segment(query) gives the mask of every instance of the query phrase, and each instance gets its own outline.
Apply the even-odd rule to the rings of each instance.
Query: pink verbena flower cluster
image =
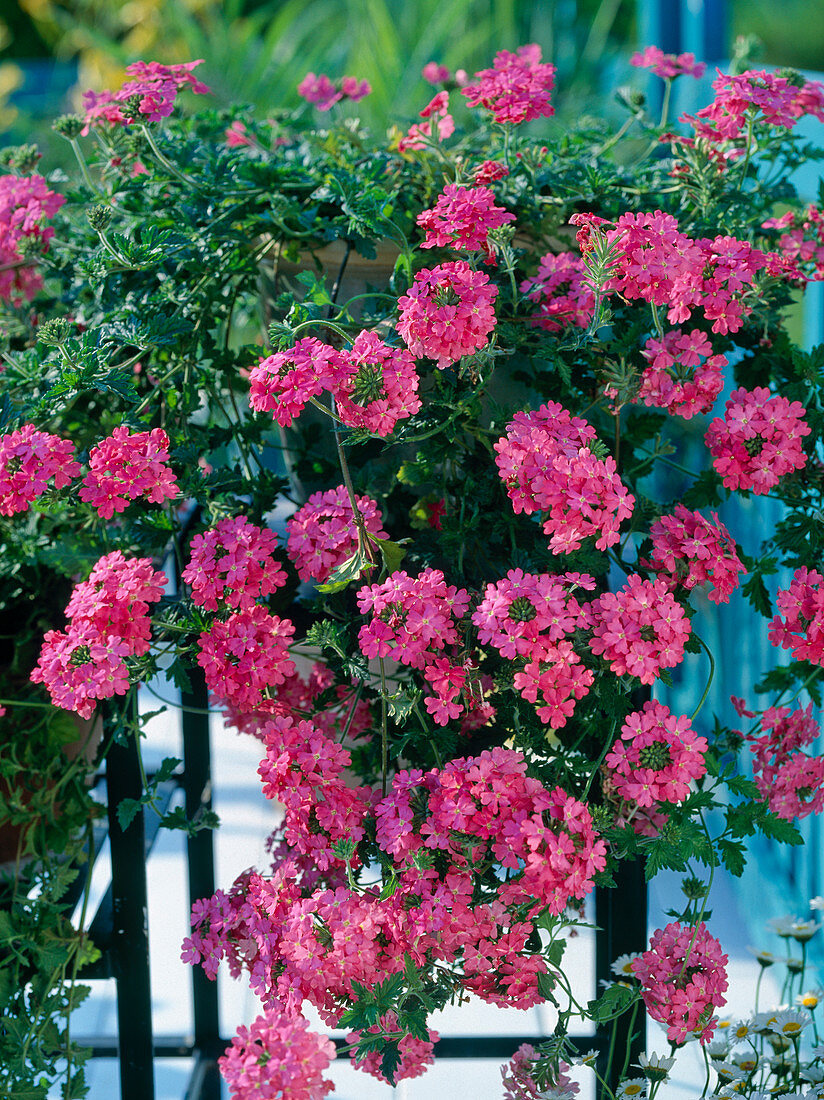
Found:
[[[548,1091],[538,1084],[535,1075],[535,1062],[541,1057],[534,1047],[526,1043],[521,1045],[510,1060],[501,1066],[502,1083],[504,1088],[503,1100],[572,1100],[579,1095],[580,1086],[566,1075],[570,1067],[564,1062],[559,1063],[557,1078]]]
[[[697,586],[710,585],[708,599],[717,604],[729,602],[730,595],[738,586],[738,574],[746,571],[736,552],[735,543],[727,529],[712,512],[712,521],[678,503],[673,514],[663,515],[650,526],[650,535],[653,544],[651,565],[675,587],[682,586],[689,590]]]
[[[56,490],[66,487],[81,471],[80,465],[75,458],[73,444],[50,433],[40,431],[32,424],[24,424],[21,429],[0,435],[0,515],[10,516],[27,510],[31,504],[48,490],[50,480]]]
[[[310,1031],[308,1020],[269,1008],[248,1027],[241,1025],[226,1051],[218,1060],[219,1069],[230,1090],[232,1100],[259,1100],[263,1097],[288,1097],[292,1100],[320,1100],[334,1090],[334,1083],[322,1076],[335,1056],[335,1047],[330,1038]]]
[[[170,440],[163,429],[157,428],[148,431],[131,433],[124,424],[112,430],[112,434],[90,449],[89,470],[79,490],[80,499],[93,505],[102,518],[109,519],[116,513],[124,512],[130,502],[143,497],[153,503],[159,503],[177,496],[179,491],[175,477],[168,465]]]
[[[518,48],[516,54],[502,49],[495,55],[493,67],[474,73],[476,81],[461,89],[471,107],[480,106],[491,111],[495,122],[501,124],[516,124],[555,114],[550,99],[555,80],[555,66],[541,62],[541,48],[535,43]]]
[[[672,54],[664,53],[658,46],[650,45],[640,52],[636,52],[630,59],[630,64],[636,67],[646,68],[663,79],[672,79],[682,75],[688,75],[698,80],[702,77],[706,69],[706,64],[702,62],[697,62],[693,53]]]
[[[277,544],[277,536],[270,529],[263,529],[251,523],[243,516],[224,518],[206,532],[195,535],[191,542],[189,563],[182,574],[182,580],[191,586],[193,603],[212,612],[224,608],[247,609],[286,583],[286,574],[272,556]]]
[[[453,261],[430,269],[424,268],[417,273],[407,294],[397,299],[400,315],[396,328],[415,357],[425,356],[435,360],[441,370],[485,346],[496,322],[493,306],[499,289],[490,283],[489,276],[482,272],[473,270],[466,261]]]
[[[440,84],[454,84],[461,86],[465,84],[467,80],[467,75],[464,69],[457,69],[454,74],[450,71],[448,67],[431,60],[423,66],[421,74],[427,82],[436,86]]]
[[[577,575],[558,576],[526,574],[515,568],[500,582],[487,584],[484,597],[471,617],[481,644],[493,646],[504,657],[510,660],[522,659],[525,663],[515,674],[514,685],[529,702],[542,702],[537,711],[539,718],[554,728],[562,727],[573,712],[577,700],[587,694],[594,678],[594,673],[583,665],[569,638],[587,623],[587,616],[571,592],[576,587],[592,589],[596,585],[593,577]]]
[[[472,170],[473,181],[480,186],[486,185],[506,177],[510,174],[509,169],[502,161],[486,160]]]
[[[435,95],[429,104],[418,114],[426,121],[413,124],[405,136],[398,141],[398,151],[402,153],[423,150],[432,144],[438,144],[453,134],[455,129],[453,116],[449,112],[449,92],[441,91]]]
[[[295,666],[288,654],[295,628],[291,621],[271,614],[261,604],[252,604],[222,620],[217,618],[198,638],[198,664],[203,668],[207,686],[218,703],[226,702],[242,711],[254,711],[269,695],[269,689],[282,683],[295,672]]]
[[[635,399],[649,406],[663,408],[672,415],[678,415],[686,419],[709,413],[724,386],[723,369],[728,362],[724,354],[713,355],[711,343],[706,335],[697,328],[687,333],[677,328],[666,333],[662,339],[650,338],[646,343],[642,354],[649,364],[642,372],[639,389]]]
[[[769,639],[773,645],[792,650],[793,660],[807,660],[815,664],[824,665],[824,576],[817,571],[801,567],[795,570],[789,589],[779,590],[776,599],[779,614],[772,619],[769,626]]]
[[[42,276],[21,256],[20,247],[23,241],[35,241],[39,249],[45,249],[54,232],[53,228],[43,224],[46,219],[52,218],[65,202],[65,197],[50,190],[44,178],[40,175],[18,176],[9,174],[0,176],[0,299],[19,304],[24,300],[31,300],[42,285]]]
[[[435,1062],[434,1045],[440,1038],[439,1033],[431,1029],[427,1028],[428,1040],[398,1031],[397,1015],[391,1011],[379,1018],[378,1022],[367,1029],[365,1033],[357,1031],[350,1032],[346,1038],[347,1044],[357,1043],[364,1034],[373,1034],[402,1036],[398,1042],[399,1062],[394,1074],[394,1082],[421,1076]],[[373,1050],[359,1059],[355,1050],[351,1055],[354,1066],[382,1081],[388,1080],[382,1071],[382,1053]]]
[[[749,733],[747,740],[753,754],[753,774],[762,798],[766,800],[771,811],[787,821],[821,812],[824,807],[824,758],[817,754],[811,755],[801,751],[815,743],[820,733],[820,728],[812,713],[812,703],[805,709],[792,711],[790,707],[768,708],[761,715],[760,732]]]
[[[637,574],[628,576],[627,583],[617,593],[605,592],[591,603],[590,609],[593,632],[590,647],[593,653],[604,656],[617,676],[628,674],[638,677],[645,684],[652,684],[663,668],[675,667],[683,660],[685,644],[690,634],[690,623],[682,608],[670,593],[667,583],[661,577],[653,581],[644,580]]]
[[[572,415],[558,403],[550,402],[533,411],[517,413],[507,427],[507,434],[494,444],[498,469],[516,513],[545,512],[544,530],[554,553],[568,553],[579,548],[584,538],[595,537],[598,549],[605,549],[618,541],[620,523],[632,514],[634,498],[621,483],[613,457],[599,458],[591,449],[596,440],[595,430],[585,421]]]
[[[585,328],[591,323],[595,307],[595,295],[586,280],[587,274],[583,258],[572,252],[548,253],[540,258],[538,271],[535,276],[522,282],[519,289],[531,301],[538,304],[539,308],[532,318],[532,324],[549,332],[558,332],[568,325]]]
[[[702,921],[696,928],[675,922],[653,932],[649,949],[632,962],[632,970],[641,983],[643,1000],[651,1017],[667,1027],[667,1038],[679,1045],[696,1035],[703,1044],[710,1040],[715,1027],[713,1009],[725,1005],[724,995],[728,987],[725,967],[728,961],[717,939],[710,934]]]
[[[427,567],[414,579],[404,571],[395,571],[382,583],[363,587],[356,593],[360,614],[372,616],[359,630],[359,646],[364,655],[371,658],[389,658],[418,669],[424,669],[439,652],[459,641],[456,625],[467,609],[470,597],[468,591],[446,584],[442,571]]]
[[[115,125],[130,124],[138,120],[157,121],[171,115],[178,93],[189,87],[195,94],[209,94],[210,88],[192,75],[192,70],[204,62],[200,60],[169,66],[154,62],[137,62],[127,66],[126,73],[129,78],[116,93],[106,90],[99,93],[89,90],[84,93],[85,126],[82,132],[87,135],[91,126],[103,122]]]
[[[327,391],[338,401],[338,417],[348,426],[365,429],[383,437],[389,436],[398,420],[410,417],[421,408],[417,393],[419,380],[411,354],[405,349],[388,346],[373,332],[364,329],[355,339],[351,348],[340,351],[312,337],[300,339],[289,351],[276,353],[261,360],[250,372],[250,405],[255,411],[272,412],[276,421],[283,426],[290,426],[309,401]]]
[[[148,606],[161,598],[166,582],[165,574],[154,570],[150,558],[126,559],[118,550],[99,559],[87,580],[76,585],[66,609],[69,624],[66,632],[54,630],[46,632],[37,665],[31,674],[31,682],[44,684],[55,705],[75,712],[84,718],[91,718],[97,700],[124,694],[129,690],[129,674],[125,658],[148,653],[151,637]]]
[[[811,114],[824,121],[824,85],[814,81],[806,81],[802,88],[792,84],[786,77],[761,70],[749,70],[737,75],[726,75],[719,72],[713,86],[715,97],[713,103],[699,111],[693,116],[685,115],[681,120],[693,126],[696,136],[711,144],[741,141],[751,124],[792,129],[803,114]]]
[[[713,418],[704,437],[713,458],[713,464],[728,489],[750,490],[757,495],[767,493],[787,474],[803,468],[808,461],[801,441],[812,431],[804,418],[805,409],[802,404],[771,393],[766,387],[756,387],[751,392],[742,387],[732,392],[726,403],[724,418]]]
[[[662,802],[680,803],[688,794],[691,781],[705,774],[704,754],[708,747],[706,739],[696,735],[687,716],[674,716],[667,706],[648,700],[641,710],[628,715],[622,727],[621,734],[604,760],[614,787],[625,800],[634,802],[641,807],[652,807]]]
[[[433,207],[422,212],[417,218],[417,223],[425,232],[425,237],[420,247],[424,249],[449,247],[462,251],[471,252],[481,250],[485,252],[487,262],[495,262],[489,242],[489,232],[515,220],[515,216],[496,204],[493,192],[486,186],[468,187],[447,183]]]
[[[677,221],[673,215],[655,212],[623,213],[613,225],[589,214],[574,214],[570,222],[580,227],[577,238],[584,254],[593,248],[593,230],[602,234],[607,244],[616,246],[618,250],[611,275],[604,285],[605,292],[616,292],[629,300],[642,299],[657,307],[666,307],[670,324],[681,324],[690,319],[694,310],[700,309],[714,332],[724,334],[738,332],[753,306],[744,298],[756,275],[769,264],[766,255],[745,241],[726,236],[692,239],[679,230]]]
[[[307,501],[286,523],[288,533],[287,552],[303,581],[326,581],[332,572],[354,554],[358,547],[358,532],[350,500],[345,485],[312,494]],[[367,496],[355,496],[356,502],[366,531],[381,540],[388,537],[382,526],[380,512],[376,502]]]
[[[782,264],[782,272],[787,278],[805,281],[810,280],[821,281],[824,277],[824,214],[817,206],[809,205],[803,214],[792,210],[762,223],[762,228],[782,231],[778,241],[778,249]]]
[[[327,111],[338,102],[348,99],[356,103],[372,92],[371,86],[368,81],[345,75],[339,82],[333,82],[327,75],[308,72],[297,88],[298,94],[321,111]]]

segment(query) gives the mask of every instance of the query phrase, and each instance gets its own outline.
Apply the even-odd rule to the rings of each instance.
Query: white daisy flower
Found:
[[[787,1010],[777,1014],[772,1022],[768,1025],[770,1030],[780,1036],[794,1040],[812,1022],[809,1014],[793,1010]]]
[[[636,1098],[646,1098],[647,1094],[647,1084],[645,1078],[635,1078],[623,1082],[618,1088],[615,1094],[617,1100],[622,1100],[629,1097]]]
[[[632,967],[632,963],[637,959],[641,957],[641,953],[630,953],[621,955],[612,963],[611,968],[612,972],[619,978],[625,977],[636,978]]]

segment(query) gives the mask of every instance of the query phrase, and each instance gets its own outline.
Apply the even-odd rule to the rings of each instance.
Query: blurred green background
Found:
[[[204,57],[201,76],[211,86],[217,104],[250,103],[260,118],[274,107],[297,104],[296,82],[308,71],[368,78],[374,90],[357,111],[368,124],[407,124],[433,92],[419,74],[429,59],[470,72],[489,64],[496,50],[536,40],[559,71],[556,104],[559,116],[575,117],[596,107],[596,100],[626,78],[627,57],[638,45],[646,0],[222,0],[5,0],[0,6],[0,142],[29,141],[39,119],[79,105],[82,89],[117,87],[127,63],[141,58],[172,62]],[[755,35],[763,41],[761,62],[824,71],[824,0],[727,0],[726,15],[728,45],[739,34]]]

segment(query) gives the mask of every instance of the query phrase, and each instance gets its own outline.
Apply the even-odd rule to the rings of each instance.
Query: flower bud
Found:
[[[84,127],[84,120],[81,116],[74,114],[65,114],[58,117],[54,122],[52,126],[53,130],[68,140],[75,140],[81,133]]]
[[[73,323],[64,318],[53,318],[44,322],[38,330],[38,341],[50,347],[58,347],[65,343],[72,334],[74,328]]]
[[[87,212],[87,216],[89,223],[94,230],[99,233],[104,231],[108,226],[112,217],[112,212],[109,206],[103,203],[92,206]]]

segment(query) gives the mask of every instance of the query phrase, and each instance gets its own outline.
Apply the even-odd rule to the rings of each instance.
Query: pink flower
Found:
[[[481,185],[487,185],[497,180],[507,177],[509,174],[509,169],[503,162],[491,160],[485,160],[473,170],[473,178],[476,184]]]
[[[224,134],[226,145],[231,148],[255,145],[255,140],[249,133],[244,123],[239,120],[235,120],[226,130]]]
[[[80,474],[80,466],[74,457],[74,449],[71,443],[55,435],[37,430],[32,424],[25,424],[22,428],[0,436],[0,514],[8,516],[28,510],[30,504],[46,492],[51,480],[55,490],[62,489]]]
[[[107,519],[125,510],[129,502],[143,497],[153,503],[161,503],[178,495],[179,491],[175,477],[168,465],[169,438],[163,429],[155,428],[150,431],[131,433],[125,425],[113,429],[112,434],[90,449],[89,470],[79,490],[80,499],[94,507],[102,518]]]
[[[802,448],[802,440],[811,430],[804,417],[804,405],[770,393],[766,387],[757,387],[750,392],[743,387],[734,391],[727,400],[724,418],[714,418],[704,437],[713,457],[713,464],[728,489],[752,490],[757,495],[769,492],[783,476],[806,465],[807,457]]]
[[[586,281],[586,268],[582,257],[572,252],[562,252],[557,254],[549,253],[540,258],[538,271],[535,276],[522,282],[519,288],[529,300],[538,304],[539,308],[532,318],[532,324],[549,332],[559,332],[567,325],[585,328],[590,324],[594,311],[596,297]]]
[[[711,343],[698,328],[684,334],[680,329],[673,329],[661,339],[649,338],[642,353],[649,364],[642,372],[640,386],[636,399],[649,406],[664,408],[671,414],[689,419],[696,415],[710,412],[724,385],[722,372],[728,361],[724,355],[712,355]]]
[[[321,111],[328,111],[335,103],[348,98],[355,102],[363,98],[371,92],[371,87],[368,81],[345,75],[337,85],[332,82],[329,77],[324,74],[316,75],[311,72],[306,75],[297,88],[298,94],[317,107]]]
[[[824,280],[824,213],[814,205],[809,205],[804,212],[789,211],[782,216],[769,219],[761,224],[764,229],[787,230],[779,236],[778,247],[781,253],[775,257],[779,269],[777,273],[791,280]]]
[[[335,1047],[330,1039],[309,1030],[308,1021],[302,1017],[283,1013],[275,1009],[268,1009],[248,1027],[241,1025],[226,1051],[218,1060],[218,1066],[234,1100],[260,1100],[264,1097],[287,1097],[291,1100],[320,1100],[334,1090],[333,1082],[321,1076],[335,1057]]]
[[[707,65],[703,62],[696,62],[694,54],[690,53],[685,53],[677,55],[664,53],[661,49],[655,46],[648,46],[641,52],[636,52],[630,59],[630,65],[647,68],[657,75],[665,79],[672,79],[680,75],[688,75],[698,79],[703,76]]]
[[[113,637],[127,644],[129,654],[140,655],[149,651],[150,642],[149,605],[160,601],[166,586],[165,573],[154,569],[150,558],[126,559],[120,551],[114,551],[100,558],[86,580],[75,585],[65,612],[74,630],[92,630],[102,639]]]
[[[487,345],[489,336],[496,322],[493,306],[498,292],[485,273],[472,270],[464,260],[442,264],[432,269],[423,269],[417,273],[408,294],[400,297],[398,303],[401,315],[396,328],[415,357],[426,357],[436,360],[438,368],[442,369]]]
[[[604,656],[618,677],[627,673],[639,678],[643,684],[652,684],[662,668],[675,667],[683,659],[685,643],[690,634],[690,623],[680,606],[670,593],[664,580],[647,581],[636,574],[629,576],[625,586],[616,593],[605,592],[591,604],[593,631],[590,647],[593,653]]]
[[[312,337],[299,339],[287,352],[279,352],[260,360],[250,373],[250,405],[253,410],[272,412],[276,421],[282,426],[289,426],[302,411],[308,401],[326,391],[335,391],[344,362],[340,352]]]
[[[268,689],[282,683],[295,672],[295,666],[287,653],[295,629],[292,621],[269,614],[263,606],[256,604],[233,614],[225,621],[215,620],[208,631],[199,635],[197,663],[203,668],[208,688],[218,701],[226,701],[242,710],[252,710],[263,700]]]
[[[711,521],[678,503],[673,514],[662,516],[651,525],[650,534],[653,543],[652,564],[660,570],[659,576],[666,573],[673,588],[682,585],[688,590],[709,583],[712,587],[707,597],[716,604],[729,602],[730,595],[738,586],[738,574],[744,571],[744,567],[737,555],[735,544],[726,528],[713,512]]]
[[[596,438],[594,429],[585,421],[572,415],[558,403],[549,402],[530,413],[517,413],[507,427],[507,434],[494,444],[499,475],[504,482],[516,513],[545,512],[544,531],[550,538],[550,547],[554,553],[568,553],[580,547],[584,538],[596,535],[596,546],[602,550],[618,541],[620,523],[632,514],[634,499],[618,478],[616,465],[612,457],[598,458],[591,448]]]
[[[821,84],[811,81],[798,88],[785,77],[762,70],[752,70],[733,76],[724,75],[717,69],[718,75],[712,86],[716,94],[713,103],[697,112],[695,116],[684,116],[682,120],[693,126],[697,137],[711,144],[725,142],[737,142],[744,136],[751,119],[758,125],[792,129],[803,114],[810,113],[820,118],[824,115]]]
[[[402,1035],[398,1042],[400,1061],[394,1075],[394,1082],[420,1076],[425,1073],[428,1067],[434,1064],[434,1045],[440,1038],[439,1033],[427,1028],[428,1040],[424,1040],[412,1035],[399,1032],[396,1013],[390,1011],[380,1018],[378,1022],[367,1029],[367,1034],[388,1034],[397,1037]],[[388,1080],[381,1069],[382,1057],[378,1051],[370,1052],[359,1058],[356,1051],[352,1051],[350,1055],[354,1065],[358,1068],[382,1081]],[[352,1044],[357,1043],[363,1033],[356,1031],[349,1033],[346,1038],[347,1043]]]
[[[82,622],[77,628],[72,623],[66,632],[53,630],[46,633],[37,664],[30,676],[31,682],[44,684],[55,706],[70,710],[87,719],[94,713],[96,701],[127,693],[129,689],[129,674],[124,658],[133,651],[127,642],[113,636],[102,637],[95,627]]]
[[[641,983],[643,1000],[651,1017],[666,1026],[668,1039],[675,1044],[682,1044],[695,1035],[703,1044],[710,1040],[715,1026],[712,1010],[725,1004],[724,994],[728,987],[725,968],[728,961],[717,939],[711,936],[703,922],[694,927],[671,923],[653,933],[649,949],[630,965]]]
[[[491,111],[496,124],[519,123],[553,115],[555,110],[550,103],[550,95],[554,87],[555,66],[541,62],[541,49],[537,44],[519,47],[516,54],[502,49],[497,53],[492,68],[474,73],[478,83],[469,84],[461,90],[470,106],[481,106]]]
[[[425,121],[411,126],[408,132],[398,143],[398,152],[403,152],[425,150],[430,144],[442,142],[454,133],[454,120],[449,111],[449,92],[443,91],[437,94],[419,114]]]
[[[224,518],[208,531],[195,535],[190,545],[190,561],[182,574],[182,580],[191,586],[193,603],[213,612],[223,608],[245,609],[254,605],[256,600],[269,595],[286,583],[286,574],[272,556],[277,544],[277,538],[273,531],[252,525],[244,516]]]
[[[434,61],[429,61],[423,68],[421,74],[426,81],[436,86],[450,81],[452,77],[451,72],[449,68]]]
[[[50,190],[44,178],[40,175],[22,176],[8,174],[0,176],[0,300],[10,301],[16,305],[31,299],[42,286],[42,278],[32,262],[23,258],[19,249],[24,238],[45,251],[54,232],[53,228],[43,224],[46,219],[52,218],[66,201],[64,197]]]
[[[706,768],[703,755],[708,746],[706,739],[695,735],[688,718],[673,715],[667,706],[648,700],[641,711],[628,715],[622,727],[621,735],[605,759],[605,765],[611,772],[612,784],[625,800],[635,802],[641,807],[652,807],[661,802],[681,802],[688,794],[691,781],[705,774]]]
[[[753,753],[753,774],[762,798],[768,801],[770,811],[787,820],[804,817],[812,813],[819,813],[824,807],[824,758],[818,755],[810,756],[800,750],[815,743],[820,733],[819,725],[812,715],[812,703],[806,709],[791,711],[790,707],[768,708],[761,717],[761,733],[750,733],[746,738]]]
[[[769,639],[773,645],[792,650],[793,660],[808,660],[815,664],[824,665],[824,576],[816,570],[797,568],[788,589],[779,590],[776,600],[779,613],[772,620],[769,627]]]
[[[529,1044],[522,1044],[510,1060],[501,1067],[502,1082],[504,1087],[504,1100],[538,1100],[551,1095],[556,1100],[573,1100],[580,1092],[580,1086],[568,1078],[567,1073],[570,1067],[566,1062],[559,1062],[557,1078],[551,1085],[551,1094],[538,1081],[535,1064],[541,1055]]]
[[[421,248],[449,247],[468,252],[484,250],[488,262],[493,260],[488,238],[489,232],[515,220],[515,216],[495,204],[495,195],[486,187],[470,188],[447,183],[433,208],[423,211],[417,218],[417,223],[425,232],[425,239],[421,244]]]
[[[347,426],[365,429],[382,437],[390,436],[398,420],[407,418],[420,410],[421,404],[418,394],[419,379],[412,356],[406,349],[392,347],[382,341],[375,332],[363,331],[355,338],[352,348],[341,352],[341,367],[337,376],[335,392],[338,415]]]
[[[341,485],[336,488],[312,494],[306,503],[286,522],[288,534],[287,552],[303,581],[326,581],[334,570],[355,553],[358,546],[358,532],[346,487]],[[365,495],[355,497],[366,530],[380,540],[388,537],[382,526],[379,508],[375,501]]]
[[[87,134],[91,126],[102,121],[115,125],[129,124],[142,117],[145,121],[158,121],[172,113],[178,93],[187,87],[197,94],[206,94],[211,90],[192,75],[192,69],[203,63],[202,59],[186,63],[168,66],[155,62],[137,62],[126,67],[126,74],[134,79],[125,82],[117,92],[104,91],[100,93],[90,91],[84,92],[85,125],[82,133]]]

